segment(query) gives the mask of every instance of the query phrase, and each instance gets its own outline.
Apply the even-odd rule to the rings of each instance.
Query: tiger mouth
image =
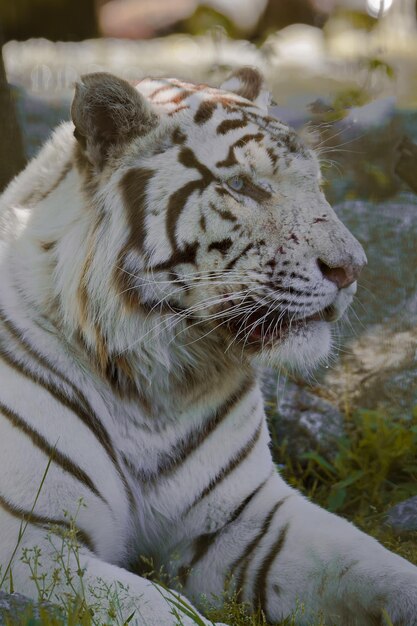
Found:
[[[310,323],[317,322],[334,322],[340,318],[340,311],[332,304],[308,316],[299,318],[280,312],[271,312],[269,307],[258,307],[254,312],[241,314],[229,319],[225,318],[225,324],[230,332],[239,340],[243,342],[247,345],[253,345],[273,343],[283,339],[291,333],[299,331],[307,327]]]

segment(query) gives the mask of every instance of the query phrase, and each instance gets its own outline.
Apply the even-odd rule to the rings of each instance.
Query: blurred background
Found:
[[[270,113],[296,128],[319,151],[329,202],[366,248],[369,264],[362,277],[357,302],[347,324],[339,328],[339,358],[331,369],[324,368],[313,381],[267,373],[265,385],[279,417],[271,425],[277,437],[287,437],[296,457],[312,447],[329,456],[335,438],[343,435],[346,415],[356,408],[381,411],[390,419],[412,420],[417,402],[417,57],[416,0],[12,0],[0,0],[0,32],[2,52],[0,71],[0,188],[37,152],[56,124],[68,118],[74,82],[81,73],[106,70],[128,79],[167,75],[217,85],[234,68],[247,64],[262,69],[275,100]],[[417,530],[417,501],[414,520]]]
[[[336,149],[344,139],[355,143],[322,164],[330,169],[328,194],[331,201],[357,197],[387,198],[398,192],[401,179],[413,188],[414,172],[408,172],[404,158],[397,168],[400,178],[392,174],[402,134],[413,137],[413,122],[407,114],[413,112],[417,97],[417,29],[415,0],[13,0],[0,0],[0,34],[3,47],[0,79],[13,85],[10,92],[5,84],[2,93],[2,107],[8,113],[3,119],[1,186],[21,167],[25,159],[34,155],[52,127],[67,117],[74,82],[81,73],[107,69],[134,81],[145,75],[169,75],[216,84],[232,69],[245,64],[259,67],[265,74],[277,104],[276,115],[301,131],[316,135],[317,142]],[[385,123],[383,136],[378,132],[366,137],[366,159],[352,157],[352,150],[362,150],[363,127],[374,128]],[[339,177],[334,161],[344,168],[344,177]],[[334,124],[343,120],[343,127],[334,132]],[[13,120],[13,109],[17,110],[19,121]]]

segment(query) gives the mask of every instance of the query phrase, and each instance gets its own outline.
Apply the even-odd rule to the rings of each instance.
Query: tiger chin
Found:
[[[85,599],[93,602],[96,584],[127,590],[120,610],[141,626],[175,626],[171,593],[198,607],[203,596],[221,599],[225,588],[275,622],[291,615],[301,603],[306,607],[295,623],[306,626],[319,614],[327,625],[360,626],[382,625],[387,614],[395,626],[417,626],[417,569],[344,520],[312,504],[283,481],[273,464],[256,362],[309,368],[328,355],[331,345],[331,327],[351,303],[366,256],[358,242],[338,219],[321,192],[318,159],[287,126],[267,114],[268,95],[258,71],[242,67],[220,89],[171,79],[144,79],[134,85],[104,72],[83,76],[76,87],[70,123],[64,124],[0,197],[0,465],[0,560],[5,581],[13,578],[15,590],[37,598],[37,591],[29,569],[21,559],[23,549],[38,546],[46,579],[52,578],[61,534],[73,516],[80,549],[68,555],[68,567],[75,572],[82,570]],[[145,579],[134,565],[143,554],[171,579],[172,592]],[[55,601],[69,592],[64,579],[55,581]],[[195,623],[189,615],[183,614],[183,626]],[[107,620],[105,606],[97,619]]]

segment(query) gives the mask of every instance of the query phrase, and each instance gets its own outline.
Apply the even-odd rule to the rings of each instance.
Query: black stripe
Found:
[[[187,139],[187,135],[182,132],[180,128],[181,127],[177,127],[173,130],[172,135],[172,140],[174,144],[178,144],[179,145],[183,144],[186,140]]]
[[[187,147],[182,147],[179,152],[178,156],[178,160],[185,168],[194,169],[201,175],[201,178],[188,182],[180,188],[173,192],[169,198],[167,207],[166,224],[167,235],[173,250],[174,255],[178,250],[175,234],[178,220],[185,206],[192,194],[196,191],[200,194],[215,180],[213,173],[203,164],[199,161],[192,150]]]
[[[58,526],[67,530],[71,530],[72,525],[65,520],[58,519],[42,516],[33,512],[24,510],[19,506],[14,505],[7,500],[0,494],[0,506],[7,512],[14,517],[26,522],[32,523],[34,525],[49,530],[49,526]],[[93,552],[94,552],[94,544],[89,534],[83,530],[75,527],[77,537],[83,545]]]
[[[145,316],[178,313],[184,314],[187,310],[181,307],[176,303],[167,299],[162,301],[154,300],[143,300],[138,290],[138,287],[131,273],[124,269],[125,261],[125,252],[121,253],[115,269],[115,278],[119,292],[117,295],[123,296],[125,304],[127,304],[129,309],[135,313],[140,312]],[[110,366],[114,366],[117,358],[110,355],[112,359]],[[182,286],[178,278],[172,281]],[[135,385],[137,398],[139,391]]]
[[[200,173],[202,178],[200,182],[205,183],[205,187],[216,178],[215,177],[211,170],[205,165],[198,160],[195,154],[191,148],[186,147],[182,147],[179,152],[178,156],[178,160],[185,168],[196,169]]]
[[[157,469],[151,473],[143,473],[142,478],[143,482],[149,485],[158,479],[166,476],[176,471],[196,449],[198,449],[209,435],[220,425],[230,412],[245,396],[253,387],[255,380],[251,377],[247,377],[243,382],[240,387],[235,393],[231,394],[227,400],[215,410],[211,417],[209,417],[203,427],[191,433],[186,435],[181,439],[164,455],[163,459],[159,461]]]
[[[270,146],[267,149],[267,153],[272,163],[273,168],[275,168],[276,162],[277,164],[278,157]]]
[[[271,474],[247,496],[232,513],[224,526],[213,532],[209,533],[205,533],[196,538],[193,543],[194,555],[188,566],[182,566],[179,571],[180,581],[185,586],[190,572],[197,562],[203,558],[209,550],[217,538],[233,523],[237,520],[257,494],[260,492],[267,482],[272,474]]]
[[[238,557],[232,565],[229,571],[232,573],[243,563],[241,570],[237,579],[236,590],[238,597],[241,599],[245,584],[247,572],[251,559],[255,550],[267,532],[268,532],[276,512],[284,503],[288,499],[288,495],[277,502],[272,508],[265,519],[260,531],[248,545],[240,557]]]
[[[127,171],[124,175],[119,184],[122,195],[128,223],[129,227],[129,238],[127,248],[136,250],[140,253],[144,253],[144,245],[147,231],[146,226],[147,204],[147,193],[150,183],[155,175],[155,171],[145,168],[135,168]]]
[[[235,153],[235,148],[240,148],[244,146],[251,141],[256,141],[259,143],[264,138],[264,134],[260,133],[255,134],[249,134],[245,135],[238,139],[235,143],[230,146],[229,151],[227,156],[224,160],[216,162],[216,167],[226,168],[238,164]]]
[[[209,252],[213,250],[217,250],[223,256],[225,256],[232,245],[233,243],[231,239],[230,238],[226,238],[224,239],[219,241],[215,241],[209,244],[207,251]]]
[[[200,195],[205,186],[200,179],[197,179],[189,182],[174,192],[169,198],[167,209],[166,224],[167,235],[171,245],[174,254],[178,249],[176,238],[176,229],[179,218],[186,204],[196,190]]]
[[[244,184],[242,190],[238,193],[244,196],[253,199],[259,203],[265,202],[272,197],[272,193],[257,185],[247,177]]]
[[[45,438],[32,428],[16,413],[1,403],[0,404],[0,414],[7,418],[13,426],[23,432],[32,440],[33,444],[43,452],[65,471],[71,474],[77,480],[82,483],[87,487],[99,498],[108,505],[106,500],[98,490],[88,475],[66,455],[60,452],[54,447],[49,444]]]
[[[206,497],[237,468],[239,464],[245,460],[255,446],[260,436],[264,420],[262,419],[250,439],[219,473],[213,478],[200,494],[186,510],[186,514]]]
[[[79,390],[75,386],[65,375],[60,372],[42,355],[34,348],[29,343],[20,330],[14,325],[10,319],[8,319],[4,311],[0,307],[0,320],[10,334],[14,338],[21,348],[46,369],[70,387],[75,394],[79,394]]]
[[[215,187],[215,190],[218,196],[220,196],[220,198],[222,198],[226,196],[233,197],[231,198],[236,199],[235,197],[228,188],[221,186],[221,184],[217,184]]]
[[[227,119],[222,121],[218,126],[216,130],[218,134],[224,135],[229,132],[247,126],[247,120],[241,118],[237,119]]]
[[[209,100],[205,101],[203,100],[200,104],[195,114],[194,118],[194,122],[199,125],[203,124],[210,120],[214,112],[217,107],[217,102]]]
[[[89,429],[110,455],[112,454],[112,447],[108,433],[96,416],[88,413],[82,405],[78,403],[67,395],[58,387],[52,383],[44,380],[38,374],[33,372],[22,363],[13,359],[0,343],[0,356],[5,360],[8,365],[34,382],[42,387],[60,403],[77,415],[80,419]]]
[[[227,221],[235,222],[237,221],[237,217],[232,213],[228,210],[218,208],[214,203],[210,202],[209,204],[210,208],[220,215],[220,217]],[[230,195],[227,191],[226,194]],[[225,191],[224,188],[223,191]]]
[[[206,219],[204,214],[201,214],[200,217],[199,223],[200,227],[203,232],[206,232]]]
[[[232,269],[238,260],[245,255],[248,251],[254,247],[254,243],[249,243],[239,254],[226,265],[225,270],[228,270]]]
[[[120,467],[109,435],[85,397],[72,383],[68,382],[68,384],[74,392],[76,400],[71,398],[60,390],[57,386],[42,379],[40,375],[34,373],[27,366],[12,358],[9,353],[0,340],[0,357],[11,367],[34,382],[42,387],[59,402],[73,412],[93,434],[105,450],[123,483],[130,504],[134,509],[136,506],[134,496]],[[66,379],[60,374],[61,380],[66,383]],[[42,364],[42,361],[38,357],[38,362]],[[28,351],[32,356],[32,351]],[[49,369],[53,371],[50,366]]]
[[[171,256],[171,257],[164,261],[157,264],[152,267],[148,268],[150,272],[158,271],[162,271],[173,270],[177,265],[182,264],[196,264],[196,257],[199,246],[198,242],[194,242],[192,243],[187,243],[182,250],[176,249]]]
[[[263,284],[271,289],[275,292],[279,291],[281,293],[286,293],[297,296],[305,296],[309,297],[313,295],[311,292],[304,290],[300,290],[295,288],[291,286],[286,287],[280,282],[275,282],[272,280]]]
[[[272,565],[277,556],[283,548],[288,530],[290,524],[286,524],[283,528],[280,529],[278,537],[267,555],[262,562],[257,574],[254,585],[253,597],[254,607],[258,603],[267,616],[266,580]]]
[[[49,189],[43,191],[34,189],[28,196],[27,195],[21,203],[21,206],[25,206],[28,204],[32,204],[38,203],[46,199],[51,193],[57,189],[57,188],[66,177],[71,170],[73,166],[72,157],[64,166],[61,171],[58,177]]]

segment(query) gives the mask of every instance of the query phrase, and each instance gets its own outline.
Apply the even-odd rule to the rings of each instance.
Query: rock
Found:
[[[348,404],[349,408],[378,409],[383,411],[391,418],[397,416],[408,417],[417,402],[417,327],[408,330],[394,331],[388,323],[374,328],[357,339],[348,344],[349,352],[344,355],[334,369],[328,372],[325,378],[323,392],[329,400],[342,408]]]
[[[331,403],[315,394],[313,389],[292,381],[283,375],[279,375],[277,381],[275,373],[267,372],[263,387],[266,400],[266,407],[270,417],[270,426],[273,439],[277,446],[286,441],[286,450],[292,458],[299,460],[301,456],[307,452],[317,451],[327,458],[332,458],[337,450],[336,441],[344,434],[343,417],[340,411]]]
[[[17,593],[9,594],[0,591],[0,625],[2,626],[6,624],[7,620],[12,622],[16,621],[31,608],[32,604],[27,598]]]
[[[10,624],[28,624],[35,626],[40,618],[39,610],[40,606],[28,598],[18,593],[8,594],[0,590],[0,626],[10,626]],[[58,616],[57,609],[51,605],[45,603],[40,605],[47,610],[55,620]]]
[[[407,136],[404,136],[401,141],[397,149],[398,153],[398,159],[395,165],[395,172],[401,179],[405,181],[412,190],[417,194],[417,182],[416,178],[417,166],[417,145],[410,140]]]
[[[355,333],[361,334],[373,325],[387,325],[390,330],[400,331],[406,327],[406,323],[413,327],[417,322],[417,287],[415,278],[417,265],[417,249],[415,245],[417,238],[417,197],[413,194],[404,192],[396,198],[380,202],[358,200],[343,202],[335,207],[338,216],[359,240],[365,249],[368,259],[368,264],[359,278],[359,288],[354,307],[359,323],[355,325]]]
[[[387,513],[386,524],[390,526],[395,532],[400,533],[415,531],[417,531],[417,496],[414,496],[392,507]]]
[[[326,398],[342,408],[347,404],[352,408],[383,409],[390,417],[410,415],[417,402],[417,289],[415,277],[417,265],[417,251],[415,244],[417,237],[417,199],[415,195],[403,193],[395,199],[377,203],[366,201],[346,202],[336,207],[336,213],[362,243],[368,256],[368,263],[359,280],[359,289],[350,317],[353,330],[342,337],[343,352],[337,365],[326,372],[323,390]]]

